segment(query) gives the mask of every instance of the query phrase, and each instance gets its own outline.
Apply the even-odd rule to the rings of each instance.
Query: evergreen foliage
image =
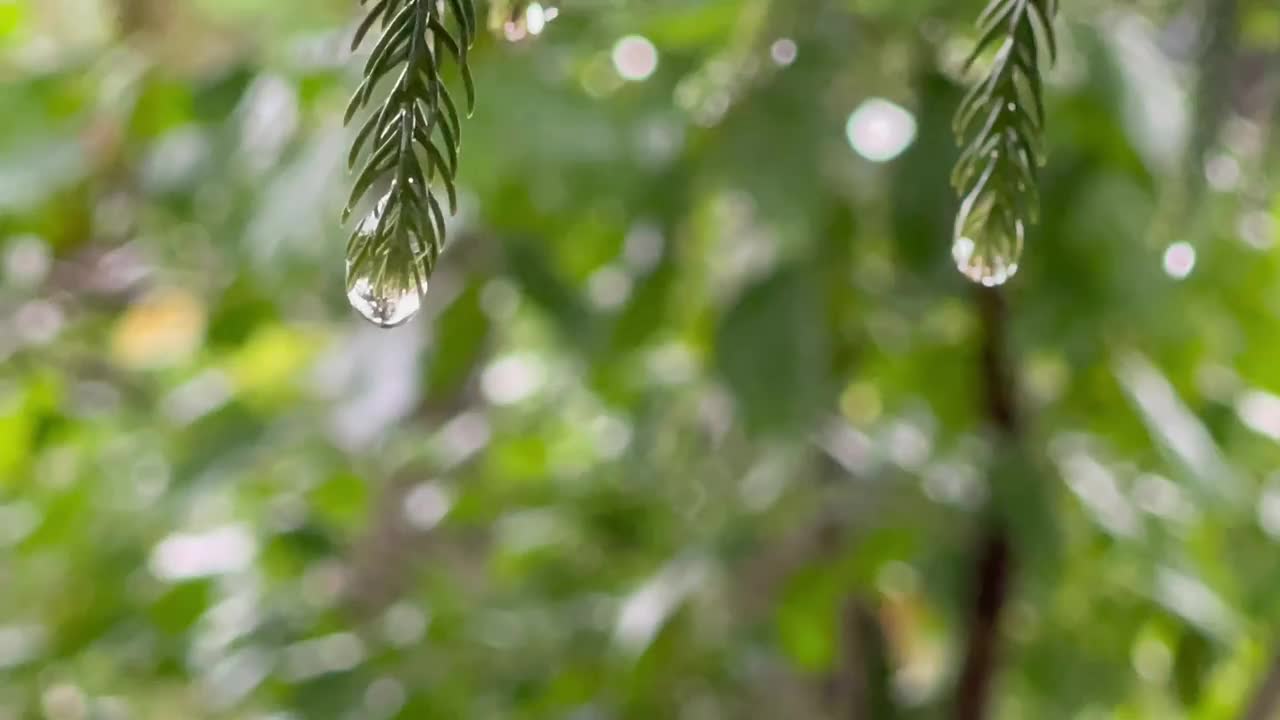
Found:
[[[372,105],[352,144],[348,160],[350,167],[361,167],[342,217],[347,220],[356,205],[381,183],[388,189],[370,215],[352,232],[347,251],[349,284],[360,277],[390,296],[415,287],[423,292],[445,242],[445,216],[436,188],[443,187],[451,213],[457,210],[456,178],[458,169],[461,129],[458,105],[442,75],[448,62],[460,70],[468,113],[474,106],[475,92],[467,57],[478,23],[474,0],[361,0],[369,8],[355,34],[352,45],[356,49],[376,27],[380,31],[363,69],[363,78],[350,101],[346,115],[347,124]],[[384,85],[381,100],[373,102]]]
[[[1045,161],[1042,138],[1045,120],[1041,58],[1046,53],[1051,62],[1057,54],[1052,22],[1057,10],[1057,0],[991,0],[977,21],[981,36],[966,63],[966,68],[992,49],[995,55],[983,78],[971,87],[956,114],[954,129],[965,148],[955,167],[951,182],[964,199],[956,224],[954,256],[962,272],[985,285],[999,285],[1015,274],[1027,224],[1036,220],[1039,204],[1036,168]]]

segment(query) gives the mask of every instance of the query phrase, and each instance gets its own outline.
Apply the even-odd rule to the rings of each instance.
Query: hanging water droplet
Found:
[[[956,219],[952,255],[957,268],[969,279],[987,287],[995,287],[1003,284],[1016,274],[1023,245],[1024,225],[1019,218],[1006,223],[1003,217],[991,217],[996,205],[995,193],[984,192],[981,185],[966,197]]]
[[[375,280],[370,276],[358,276],[353,278],[348,276],[348,299],[352,307],[366,319],[382,328],[392,328],[404,323],[413,317],[421,309],[421,294],[416,287],[399,287]]]
[[[381,198],[375,209],[362,221],[352,242],[347,264],[347,295],[350,305],[367,320],[383,328],[391,328],[405,323],[420,310],[427,283],[417,262],[413,256],[413,248],[401,248],[395,243],[377,237],[389,197]],[[410,232],[410,245],[420,245],[419,241]]]

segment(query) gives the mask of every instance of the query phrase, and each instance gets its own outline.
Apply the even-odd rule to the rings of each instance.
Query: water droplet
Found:
[[[376,238],[389,198],[384,197],[373,211],[362,221],[353,240],[347,263],[347,295],[350,305],[367,320],[383,328],[392,328],[407,322],[420,310],[427,283],[414,253],[422,244],[413,233],[409,233],[410,247],[400,247],[398,243],[382,241],[370,248],[368,244]]]
[[[1016,274],[1023,245],[1024,225],[1020,219],[1014,219],[1010,225],[998,217],[991,217],[997,200],[993,193],[984,192],[981,185],[964,200],[957,218],[952,251],[953,259],[960,272],[973,281],[988,287],[995,287],[1003,284]]]
[[[383,328],[391,328],[402,324],[410,319],[421,309],[421,295],[416,288],[391,286],[384,281],[380,283],[366,275],[348,279],[348,299],[352,307],[369,321]]]

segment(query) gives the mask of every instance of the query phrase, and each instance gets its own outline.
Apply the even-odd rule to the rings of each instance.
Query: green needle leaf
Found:
[[[457,108],[441,74],[443,61],[458,67],[469,108],[474,106],[475,89],[466,55],[477,31],[475,0],[361,0],[366,12],[356,28],[352,48],[358,48],[377,26],[381,30],[364,64],[362,77],[346,110],[345,121],[349,125],[366,107],[374,106],[354,137],[348,157],[349,168],[358,169],[343,221],[378,188],[384,193],[373,212],[359,224],[348,246],[348,276],[368,279],[375,286],[385,278],[398,279],[397,290],[403,290],[403,278],[414,278],[423,289],[444,244],[445,216],[436,194],[441,186],[452,212],[457,212],[456,178],[459,166],[460,126]],[[381,102],[373,102],[380,88],[384,88]]]
[[[959,270],[973,281],[989,286],[1004,283],[1017,272],[1025,226],[1034,222],[1038,214],[1039,198],[1037,168],[1043,161],[1043,131],[1046,114],[1043,102],[1042,54],[1052,60],[1057,51],[1052,22],[1056,9],[1056,0],[991,0],[978,19],[980,37],[965,63],[966,68],[994,48],[998,48],[986,73],[966,94],[955,114],[954,129],[964,149],[955,166],[951,179],[963,201],[955,225],[952,253]]]

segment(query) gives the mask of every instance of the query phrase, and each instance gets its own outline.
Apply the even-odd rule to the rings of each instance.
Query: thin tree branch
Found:
[[[1000,621],[1007,602],[1015,559],[1007,531],[999,520],[992,520],[987,527],[976,552],[973,574],[976,590],[969,622],[967,646],[957,688],[955,717],[959,720],[980,720],[987,717],[997,666]],[[1021,434],[1016,402],[1014,379],[1005,347],[1007,316],[1005,299],[997,288],[982,288],[975,291],[984,334],[981,360],[986,416],[1003,443],[1017,444]]]
[[[1002,527],[993,526],[983,540],[976,567],[977,594],[970,619],[969,637],[963,668],[958,685],[955,717],[959,720],[980,720],[987,717],[992,686],[996,672],[1000,620],[1007,600],[1013,561],[1008,538]]]
[[[835,710],[835,717],[844,720],[871,720],[875,717],[872,713],[870,697],[868,661],[866,657],[862,615],[868,612],[857,598],[847,600],[841,614],[841,655],[840,660],[831,678],[832,705]]]
[[[1021,434],[1015,396],[1015,381],[1005,347],[1007,332],[1007,306],[1004,296],[998,288],[980,288],[975,291],[984,335],[981,359],[981,366],[985,396],[985,408],[988,420],[1006,441],[1016,442]]]
[[[890,670],[882,627],[875,609],[863,599],[853,597],[846,601],[841,614],[841,640],[842,648],[840,664],[832,680],[836,717],[842,720],[890,720],[898,716],[889,690]]]

